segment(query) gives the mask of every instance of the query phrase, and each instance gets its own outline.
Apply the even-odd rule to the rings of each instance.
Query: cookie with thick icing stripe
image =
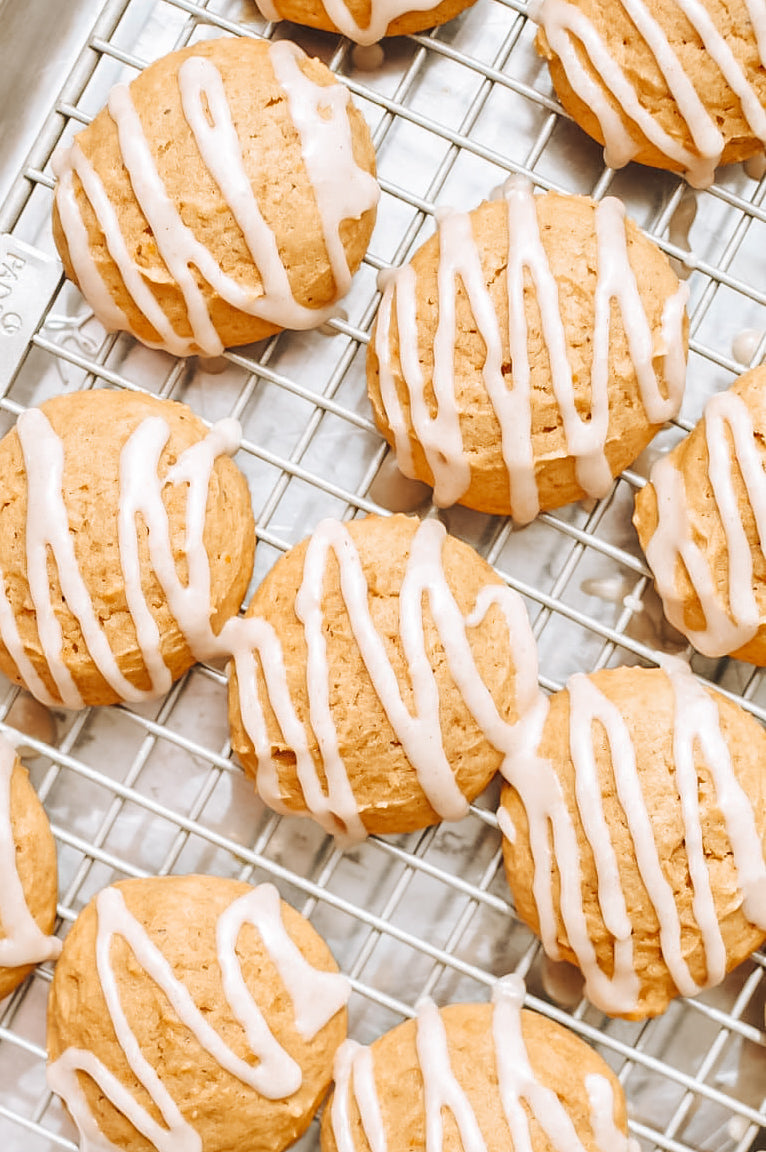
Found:
[[[491,1004],[454,1004],[438,1009],[428,998],[418,1002],[416,1019],[398,1025],[367,1048],[348,1040],[335,1059],[335,1089],[322,1117],[322,1152],[367,1152],[368,1148],[402,1152],[434,1146],[452,1152],[568,1152],[628,1152],[633,1145],[626,1137],[626,1106],[620,1083],[604,1061],[572,1032],[542,1016],[522,1008],[524,989],[520,978],[513,976],[496,981]]]
[[[326,321],[364,255],[374,223],[378,196],[374,152],[366,123],[330,70],[288,41],[225,38],[201,42],[157,60],[128,85],[115,86],[104,109],[55,160],[54,235],[67,271],[107,329],[128,330],[145,342],[182,356],[192,353],[216,354],[226,347],[260,339],[283,328],[311,328]]]
[[[55,924],[57,900],[57,866],[55,845],[47,816],[12,746],[0,736],[0,1000],[17,987],[38,962],[57,958],[61,943],[50,934]]]
[[[281,557],[254,595],[237,635],[230,675],[230,717],[233,747],[264,801],[280,812],[309,815],[347,844],[369,833],[408,832],[445,819],[458,819],[494,775],[513,742],[515,721],[538,699],[536,650],[523,602],[471,547],[447,535],[438,520],[372,516],[347,522],[322,521],[311,537]]]
[[[254,526],[247,482],[230,457],[239,446],[238,422],[225,419],[208,430],[186,405],[140,393],[94,390],[62,395],[24,413],[0,443],[0,669],[46,703],[73,706],[143,700],[160,695],[197,660],[222,655],[221,629],[238,611],[251,574],[254,550]]]
[[[696,680],[685,663],[670,658],[664,669],[617,668],[571,677],[565,690],[553,695],[529,728],[517,759],[507,763],[499,817],[506,872],[518,914],[540,935],[548,956],[577,964],[583,971],[587,998],[608,1014],[633,1019],[657,1015],[679,994],[690,996],[717,984],[766,939],[766,779],[766,734],[757,721],[736,704]]]
[[[198,1148],[208,1152],[245,1148],[258,1152],[282,1152],[306,1129],[330,1083],[333,1055],[346,1036],[346,1003],[350,990],[321,936],[266,883],[255,887],[229,879],[200,876],[171,876],[123,881],[100,892],[82,912],[68,934],[51,989],[48,1020],[48,1083],[64,1100],[86,1146],[138,1152],[167,1147]]]
[[[605,162],[619,168],[630,160],[683,173],[692,185],[704,188],[713,181],[716,165],[745,160],[762,153],[766,144],[766,15],[761,0],[612,0],[606,5],[596,0],[534,0],[529,14],[540,23],[537,48],[549,61],[554,87],[565,109],[589,135],[605,145]]]
[[[744,373],[729,390],[712,396],[694,430],[653,466],[648,483],[636,496],[634,521],[668,619],[706,656],[730,655],[762,666],[766,663],[766,452],[762,439],[766,421],[766,366]]]
[[[382,278],[383,295],[368,353],[367,383],[376,423],[395,451],[401,472],[433,485],[435,502],[443,506],[458,502],[487,513],[511,514],[519,524],[532,520],[540,510],[555,508],[587,496],[605,496],[615,476],[637,457],[662,424],[678,411],[684,387],[687,332],[685,285],[680,285],[664,254],[626,218],[620,201],[553,194],[534,196],[528,182],[512,179],[502,198],[486,202],[470,213],[440,213],[437,233],[416,252],[410,263]]]

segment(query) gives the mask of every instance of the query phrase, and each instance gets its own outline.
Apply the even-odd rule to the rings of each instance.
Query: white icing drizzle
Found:
[[[651,51],[693,143],[692,150],[668,133],[643,105],[634,83],[622,68],[587,16],[568,0],[542,0],[535,7],[533,18],[541,24],[551,49],[560,60],[572,89],[597,117],[605,142],[605,161],[612,167],[621,167],[635,156],[640,147],[608,98],[605,87],[626,115],[652,144],[671,161],[683,167],[686,178],[695,187],[707,187],[712,181],[726,142],[662,27],[651,14],[644,0],[618,0]],[[756,90],[747,77],[727,42],[700,0],[675,0],[740,104],[742,113],[754,136],[766,145],[766,115]],[[761,0],[745,0],[762,62],[766,67],[766,18]],[[594,80],[579,57],[577,49],[581,46],[602,84]]]
[[[374,340],[374,349],[378,360],[381,400],[392,431],[398,466],[403,474],[412,479],[417,479],[407,426],[397,395],[391,364],[390,347],[392,313],[395,306],[402,372],[410,391],[411,419],[417,436],[426,436],[426,446],[430,427],[445,418],[439,411],[431,422],[422,405],[424,382],[417,354],[416,287],[416,273],[410,264],[398,270],[385,270],[386,274],[379,274],[378,283],[383,293],[377,316]],[[460,476],[461,492],[467,487],[469,477],[463,460],[459,457],[454,463],[455,473]],[[438,465],[443,449],[440,454],[434,453],[433,457]],[[447,435],[451,438],[453,433],[450,427]],[[443,435],[442,444],[448,438]]]
[[[306,1041],[312,1040],[332,1017],[347,1003],[351,989],[349,979],[337,973],[315,969],[310,965],[284,928],[281,916],[279,892],[272,884],[262,884],[250,893],[234,902],[220,918],[217,930],[218,949],[227,999],[239,1020],[245,1024],[255,1052],[257,1029],[262,1027],[260,1013],[253,1012],[252,1000],[242,977],[235,951],[237,938],[244,924],[249,923],[255,926],[293,1002],[295,1028]],[[264,1095],[270,1094],[262,1088]]]
[[[732,390],[714,395],[707,403],[703,419],[708,456],[708,476],[726,543],[728,566],[722,574],[726,584],[725,594],[717,587],[705,550],[695,540],[690,521],[684,479],[671,457],[662,457],[653,467],[649,476],[657,497],[658,524],[645,552],[668,620],[705,656],[720,656],[738,650],[756,635],[760,621],[753,585],[753,557],[734,488],[732,451],[724,428],[729,428],[735,459],[746,489],[747,498],[755,519],[760,552],[766,556],[766,478],[748,405]],[[692,629],[686,625],[683,600],[676,588],[677,564],[683,564],[705,617],[704,629]]]
[[[602,1152],[642,1152],[638,1141],[624,1135],[614,1124],[614,1095],[611,1082],[605,1077],[595,1074],[588,1074],[584,1080],[591,1111],[591,1121],[597,1148]]]
[[[734,359],[744,366],[749,366],[755,355],[758,348],[766,333],[760,329],[747,328],[738,332],[732,340],[731,348]]]
[[[164,1123],[157,1123],[132,1094],[91,1051],[68,1047],[47,1069],[48,1087],[62,1096],[80,1132],[82,1152],[101,1152],[114,1146],[101,1134],[76,1075],[81,1071],[95,1081],[110,1101],[159,1152],[201,1152],[203,1142],[195,1129],[182,1115],[153,1065],[147,1060],[124,1012],[117,977],[111,962],[112,940],[121,935],[147,976],[161,988],[178,1017],[201,1045],[226,1071],[269,1100],[284,1099],[299,1090],[302,1078],[300,1067],[274,1037],[244,981],[235,948],[241,928],[245,923],[253,924],[294,1003],[297,1028],[305,1038],[312,1039],[346,1002],[351,988],[343,975],[313,969],[291,940],[282,923],[279,895],[271,885],[263,884],[238,898],[220,915],[216,930],[216,956],[222,972],[224,994],[233,1014],[243,1028],[256,1063],[238,1057],[207,1020],[139,921],[131,914],[119,889],[105,888],[96,898],[98,922],[96,945],[97,969],[109,1015],[119,1044],[132,1071],[159,1110]]]
[[[145,312],[149,308],[158,331],[167,333],[172,341],[174,335],[157,305],[153,294],[146,288],[140,275],[130,262],[113,207],[107,197],[101,181],[75,142],[68,151],[55,151],[52,160],[52,168],[57,180],[55,199],[74,271],[84,297],[107,330],[131,330],[127,315],[116,305],[91,253],[87,231],[76,199],[73,175],[78,176],[104,234],[107,247],[134,298],[142,300]],[[175,342],[169,345],[171,351],[175,350]]]
[[[443,1147],[443,1109],[448,1108],[456,1122],[464,1152],[486,1152],[486,1146],[477,1119],[466,1094],[452,1071],[449,1055],[446,1030],[441,1016],[434,1002],[428,997],[424,997],[417,1004],[416,1048],[423,1081],[426,1124],[426,1152],[439,1152]]]
[[[241,231],[263,283],[260,295],[225,273],[211,253],[184,222],[164,186],[127,85],[114,86],[107,107],[117,127],[120,150],[134,194],[154,238],[159,254],[183,295],[191,331],[189,338],[176,332],[128,250],[115,209],[100,178],[77,144],[55,155],[54,170],[58,180],[56,199],[75,274],[94,312],[107,329],[131,329],[124,312],[115,305],[97,267],[74,191],[73,172],[77,177],[99,223],[108,250],[135,305],[159,334],[159,345],[182,357],[197,349],[210,357],[224,350],[193,269],[233,308],[282,327],[302,329],[318,326],[330,317],[334,305],[317,309],[301,306],[294,298],[274,235],[264,220],[245,171],[240,142],[235,129],[221,74],[209,58],[191,55],[179,66],[178,82],[184,114],[202,158]],[[356,219],[378,203],[379,189],[375,179],[355,164],[348,111],[349,93],[342,85],[319,86],[305,76],[299,65],[304,53],[288,41],[271,43],[268,54],[278,82],[287,94],[291,115],[299,135],[303,159],[314,193],[324,240],[339,296],[347,290],[351,275],[339,231],[343,219]]]
[[[766,7],[763,3],[763,0],[745,0],[745,4],[748,11],[749,18],[754,30],[758,47],[759,56],[763,66],[766,67]]]
[[[256,679],[256,654],[260,662],[271,707],[284,738],[296,756],[296,769],[307,811],[329,832],[352,844],[366,835],[339,747],[329,697],[330,685],[322,623],[322,594],[329,553],[334,553],[340,569],[340,585],[350,624],[375,691],[432,807],[442,819],[459,819],[467,810],[467,802],[457,785],[444,749],[436,679],[426,652],[423,623],[423,597],[427,597],[452,676],[468,708],[491,745],[507,754],[515,746],[516,727],[503,721],[489,691],[480,677],[466,630],[479,625],[494,603],[502,612],[515,657],[517,710],[522,717],[538,698],[535,645],[521,597],[502,584],[483,587],[472,612],[464,618],[446,582],[441,556],[445,530],[437,519],[421,522],[414,537],[399,596],[400,635],[414,698],[413,714],[402,700],[400,685],[370,614],[367,585],[358,552],[345,524],[325,519],[316,528],[307,548],[302,583],[295,601],[295,613],[304,625],[307,648],[307,686],[311,727],[315,735],[327,781],[326,793],[322,788],[302,724],[297,715],[289,693],[281,644],[269,622],[257,617],[245,618],[232,644],[237,673],[242,721],[257,754],[257,791],[269,806],[285,812]]]
[[[24,685],[32,695],[48,707],[55,707],[58,702],[48,691],[29,658],[20,635],[14,613],[6,592],[5,577],[0,568],[0,637],[13,661]]]
[[[574,825],[553,764],[537,755],[543,724],[518,758],[502,769],[526,808],[534,867],[534,892],[544,947],[553,959],[558,959],[552,871],[554,861],[561,881],[560,913],[570,946],[585,977],[587,997],[608,1014],[628,1014],[637,1009],[641,983],[634,966],[631,922],[619,874],[618,861],[605,818],[603,796],[596,769],[593,724],[600,724],[609,745],[616,796],[625,815],[641,879],[658,920],[660,948],[669,973],[681,994],[693,995],[701,989],[691,975],[683,953],[680,918],[673,891],[664,874],[627,724],[614,704],[583,674],[570,678],[570,755],[574,766],[576,807],[595,863],[598,902],[603,921],[614,941],[613,974],[609,978],[601,968],[587,930],[582,888],[582,862]],[[706,960],[706,987],[719,983],[726,973],[726,956],[706,863],[700,817],[695,750],[699,751],[712,777],[734,859],[745,916],[754,924],[766,930],[766,867],[751,805],[735,775],[730,752],[721,731],[717,705],[682,661],[667,656],[662,663],[674,693],[673,756],[693,898],[693,908]]]
[[[57,958],[61,949],[61,943],[56,937],[45,935],[38,926],[28,906],[17,867],[17,855],[11,815],[11,780],[16,760],[16,751],[8,741],[0,736],[0,926],[3,934],[0,938],[0,966],[11,968]]]
[[[353,67],[359,72],[378,72],[386,60],[384,48],[378,43],[369,45],[356,44],[351,55]]]
[[[322,225],[323,234],[339,296],[347,291],[351,277],[340,235],[340,226],[344,219],[357,218],[378,203],[379,193],[378,181],[359,167],[354,159],[351,133],[347,109],[351,98],[348,89],[339,84],[324,86],[316,84],[305,75],[298,65],[304,54],[297,46],[285,40],[270,44],[270,58],[277,79],[288,97],[291,115],[300,137],[302,155],[313,189]]]
[[[351,1133],[348,1105],[351,1090],[358,1103],[363,1129],[372,1152],[387,1152],[387,1143],[374,1076],[374,1064],[371,1050],[352,1040],[348,1040],[337,1050],[334,1062],[335,1087],[331,1105],[331,1122],[336,1141],[338,1152],[355,1152],[355,1145]]]
[[[64,659],[62,630],[54,609],[48,575],[48,555],[52,554],[64,600],[80,626],[90,657],[106,681],[124,700],[141,701],[166,692],[170,685],[170,674],[162,658],[159,631],[141,586],[136,515],[140,513],[149,530],[149,549],[152,566],[173,614],[195,657],[201,659],[228,652],[212,631],[209,563],[203,539],[208,488],[216,456],[236,452],[241,434],[237,421],[228,419],[216,424],[202,440],[188,448],[162,479],[158,472],[159,459],[171,431],[160,416],[144,419],[127,440],[121,452],[118,515],[118,539],[127,603],[136,628],[138,645],[151,682],[149,690],[139,690],[120,671],[77,562],[62,488],[65,462],[63,443],[41,409],[30,409],[20,415],[17,426],[27,480],[26,560],[27,574],[41,649],[63,705],[82,708],[83,700]],[[0,634],[28,689],[45,704],[56,704],[25,652],[3,580],[0,580]],[[184,552],[188,568],[188,581],[182,585],[173,556],[167,514],[162,499],[163,488],[174,483],[186,487]]]
[[[586,1152],[566,1109],[555,1092],[540,1082],[531,1064],[522,1032],[523,980],[513,974],[497,981],[493,989],[492,1038],[496,1061],[500,1102],[515,1152],[532,1152],[529,1118],[533,1118],[545,1134],[554,1152]],[[443,1148],[443,1109],[448,1108],[455,1120],[465,1152],[487,1152],[487,1144],[472,1106],[451,1065],[446,1028],[441,1014],[431,999],[425,996],[417,1005],[416,1050],[423,1083],[426,1130],[426,1152],[440,1152]],[[330,1121],[339,1152],[354,1152],[355,1146],[349,1120],[349,1101],[353,1095],[372,1152],[385,1152],[387,1144],[370,1051],[350,1041],[337,1052],[334,1072],[336,1081]],[[586,1078],[592,1132],[597,1152],[631,1152],[629,1140],[615,1125],[613,1087],[606,1077],[591,1072]]]
[[[571,1119],[554,1092],[539,1082],[531,1066],[522,1034],[521,1010],[524,998],[524,986],[520,977],[510,976],[496,982],[493,991],[493,1013],[492,1024],[497,1063],[499,1089],[504,1113],[512,1136],[514,1152],[533,1152],[525,1103],[557,1152],[585,1152]]]
[[[660,354],[664,359],[668,394],[663,396],[654,368],[655,352],[653,338],[629,257],[623,204],[613,198],[604,198],[594,209],[598,256],[589,419],[578,414],[557,285],[543,245],[531,186],[527,180],[509,179],[504,190],[508,209],[507,279],[509,315],[501,320],[508,331],[513,383],[510,388],[503,374],[501,323],[487,289],[469,215],[458,212],[439,215],[438,324],[433,347],[433,390],[436,412],[431,415],[419,361],[416,313],[416,275],[409,264],[390,275],[384,285],[375,338],[375,351],[379,364],[381,397],[402,473],[411,477],[415,474],[409,434],[419,441],[434,478],[434,501],[443,507],[459,500],[470,484],[470,461],[464,449],[456,391],[454,353],[456,338],[455,302],[457,277],[461,280],[486,351],[481,375],[500,428],[501,448],[510,483],[511,514],[518,523],[531,522],[539,510],[532,441],[531,367],[524,301],[526,272],[534,285],[550,367],[552,387],[561,415],[568,450],[575,459],[578,482],[590,497],[604,496],[613,480],[605,449],[609,417],[609,362],[611,302],[618,303],[645,411],[650,422],[660,423],[672,417],[680,407],[685,377],[683,322],[688,289],[684,284],[664,303]],[[390,339],[394,313],[398,330],[400,374],[406,389],[412,434],[395,387]]]

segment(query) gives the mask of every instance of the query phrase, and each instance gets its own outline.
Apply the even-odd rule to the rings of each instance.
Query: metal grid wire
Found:
[[[122,336],[103,337],[72,288],[61,284],[0,400],[0,431],[21,411],[54,393],[92,386],[143,389],[188,402],[207,421],[234,414],[242,423],[245,441],[237,460],[250,481],[259,534],[254,585],[284,550],[308,533],[320,518],[385,510],[391,458],[371,422],[364,386],[364,354],[376,306],[378,269],[403,262],[431,230],[439,203],[470,209],[513,172],[527,173],[540,188],[623,197],[629,211],[689,277],[691,328],[689,386],[681,420],[664,432],[604,499],[545,514],[521,532],[507,522],[457,508],[441,514],[452,532],[473,544],[527,600],[539,646],[542,685],[556,690],[572,672],[652,660],[656,649],[686,651],[680,637],[663,622],[630,522],[633,494],[652,460],[694,423],[708,394],[727,386],[743,366],[732,355],[732,340],[742,329],[766,329],[766,188],[734,166],[706,193],[692,193],[680,179],[631,166],[620,174],[604,168],[600,150],[569,122],[555,100],[521,0],[483,0],[441,30],[387,42],[384,62],[373,72],[343,38],[263,22],[249,0],[90,0],[94,24],[77,44],[68,78],[34,126],[34,142],[0,209],[0,230],[50,254],[51,152],[98,111],[111,84],[173,48],[214,34],[289,35],[324,61],[347,83],[373,131],[383,195],[371,249],[339,317],[319,333],[287,333],[213,363],[177,361]],[[579,999],[513,913],[503,875],[492,788],[461,822],[340,852],[311,822],[281,818],[265,810],[229,755],[223,670],[198,665],[155,705],[48,714],[3,682],[0,726],[22,733],[32,777],[50,814],[60,853],[60,918],[65,927],[99,888],[121,876],[197,871],[277,883],[283,896],[311,918],[352,980],[351,1035],[366,1043],[407,1015],[424,991],[440,1001],[486,999],[493,978],[514,969],[526,978],[530,1005],[573,1028],[598,1048],[618,1073],[630,1100],[631,1130],[645,1149],[745,1152],[765,1124],[764,956],[756,955],[716,990],[673,1004],[664,1016],[645,1024],[610,1020]],[[46,965],[0,1007],[0,1139],[6,1149],[39,1152],[74,1148],[72,1128],[44,1082],[44,1016],[50,973]],[[766,721],[766,688],[761,674],[742,664],[694,657],[692,666]],[[318,1147],[316,1122],[299,1147]]]

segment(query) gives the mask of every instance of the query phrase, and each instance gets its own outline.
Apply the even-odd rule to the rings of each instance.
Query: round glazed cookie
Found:
[[[82,912],[67,937],[52,983],[48,1019],[48,1083],[62,1096],[87,1147],[114,1147],[132,1152],[168,1147],[168,1140],[206,1152],[245,1148],[258,1152],[282,1152],[306,1129],[329,1085],[334,1053],[345,1037],[349,983],[339,972],[325,943],[302,916],[282,901],[269,883],[255,887],[233,880],[198,875],[126,880],[102,891]]]
[[[626,1152],[633,1146],[626,1136],[626,1106],[620,1083],[603,1060],[572,1032],[538,1014],[521,1008],[525,991],[521,979],[512,975],[496,982],[492,1004],[455,1004],[439,1009],[427,998],[418,1003],[417,1019],[399,1025],[365,1048],[349,1040],[339,1051],[335,1063],[335,1091],[322,1116],[322,1152],[367,1152],[367,1148],[387,1148],[389,1152],[408,1152],[433,1146],[452,1152],[470,1148],[477,1152]]]
[[[284,19],[314,28],[341,33],[359,45],[373,45],[385,36],[405,35],[443,24],[471,5],[474,0],[409,0],[275,0],[256,0],[257,6],[267,20]]]
[[[687,288],[678,282],[665,256],[626,218],[621,202],[553,194],[534,196],[528,182],[514,179],[507,182],[503,199],[484,202],[472,212],[440,214],[437,231],[404,267],[388,274],[368,356],[368,388],[377,426],[396,451],[399,468],[408,476],[433,484],[436,504],[461,503],[484,512],[512,515],[518,523],[529,523],[539,512],[588,496],[605,496],[615,475],[635,459],[663,423],[679,410],[685,377]]]
[[[17,987],[40,961],[57,958],[61,947],[60,942],[50,935],[55,924],[58,889],[56,850],[47,816],[12,746],[0,736],[0,1000]]]
[[[124,700],[139,701],[163,693],[196,660],[221,654],[220,629],[239,609],[253,567],[254,527],[246,481],[229,457],[239,446],[239,424],[228,419],[209,429],[184,405],[138,393],[95,390],[59,396],[23,413],[0,445],[0,668],[45,703],[78,707]]]
[[[254,595],[238,635],[230,672],[230,714],[232,745],[264,801],[279,812],[310,815],[345,844],[361,840],[369,832],[408,832],[445,819],[459,819],[497,770],[514,739],[514,722],[538,699],[536,650],[523,602],[472,548],[447,535],[438,520],[372,516],[346,523],[325,519],[311,537],[281,557]]]
[[[585,977],[585,995],[607,1014],[636,1020],[663,1012],[675,995],[692,995],[719,982],[766,939],[766,780],[766,735],[757,721],[728,699],[700,684],[682,661],[669,657],[665,669],[617,668],[572,677],[564,690],[554,695],[528,731],[525,749],[507,768],[499,815],[507,877],[519,915],[541,938],[548,956],[578,964]]]
[[[182,356],[197,352],[215,356],[225,347],[256,341],[283,328],[311,328],[327,320],[363,257],[374,223],[379,190],[374,174],[374,152],[365,121],[330,71],[289,42],[225,38],[196,44],[157,60],[129,85],[116,85],[101,113],[53,163],[57,179],[53,231],[66,270],[107,329],[128,330],[144,342]]]
[[[618,0],[605,6],[597,0],[533,0],[529,13],[540,25],[537,48],[549,61],[554,86],[564,108],[587,133],[605,145],[605,163],[618,168],[631,160],[684,174],[693,187],[705,187],[713,181],[716,164],[745,160],[763,152],[766,142],[766,25],[760,0]]]
[[[636,496],[634,521],[668,619],[706,656],[728,655],[760,665],[766,665],[766,479],[764,472],[766,457],[762,433],[766,423],[766,366],[744,373],[729,390],[711,397],[694,431],[652,467],[649,482]]]

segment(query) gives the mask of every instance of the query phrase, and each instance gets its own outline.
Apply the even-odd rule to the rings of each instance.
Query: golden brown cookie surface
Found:
[[[363,1150],[386,1146],[390,1152],[403,1152],[426,1147],[426,1132],[441,1128],[444,1152],[459,1152],[466,1147],[485,1148],[489,1152],[527,1148],[534,1152],[568,1148],[594,1152],[601,1148],[616,1152],[626,1149],[626,1106],[619,1082],[601,1058],[573,1033],[536,1013],[519,1009],[524,996],[522,982],[513,976],[497,982],[492,1004],[453,1004],[437,1010],[431,1002],[420,1002],[417,1018],[397,1026],[365,1049],[348,1042],[336,1058],[334,1093],[322,1116],[322,1152],[334,1152],[341,1147]],[[375,1137],[382,1133],[385,1145]]]
[[[616,668],[570,678],[567,689],[552,696],[538,744],[511,769],[499,812],[507,877],[519,915],[540,935],[548,954],[580,965],[590,1000],[611,1015],[637,1019],[663,1012],[673,997],[719,983],[724,975],[759,947],[766,933],[766,790],[763,773],[766,737],[760,725],[737,705],[698,683],[679,660],[667,669]],[[554,866],[545,852],[550,843]]]
[[[471,548],[446,534],[438,521],[372,517],[347,522],[323,521],[310,539],[295,547],[276,564],[253,597],[244,622],[252,630],[230,669],[230,716],[233,746],[263,799],[277,810],[313,816],[326,830],[356,840],[371,832],[407,832],[444,819],[458,819],[499,767],[512,722],[537,698],[536,653],[523,602]]]
[[[728,655],[760,665],[766,664],[766,563],[761,542],[766,521],[766,483],[763,469],[766,462],[762,431],[766,424],[766,368],[760,367],[743,374],[728,390],[711,398],[699,423],[668,455],[653,466],[649,482],[636,496],[634,521],[668,619],[704,654],[712,656]]]
[[[94,1130],[123,1150],[143,1152],[154,1147],[153,1134],[171,1125],[179,1139],[198,1143],[203,1152],[218,1152],[238,1148],[280,1152],[305,1130],[329,1084],[333,1054],[345,1037],[347,985],[324,942],[304,918],[280,900],[272,885],[251,886],[233,880],[199,876],[127,880],[101,892],[83,911],[67,937],[51,990],[48,1039],[50,1083],[62,1094],[81,1131]]]
[[[228,38],[206,41],[159,59],[128,85],[115,87],[105,108],[59,160],[54,233],[65,267],[107,328],[127,329],[144,341],[183,356],[198,351],[214,356],[224,347],[255,341],[284,327],[304,328],[323,323],[363,257],[374,222],[378,192],[373,149],[366,124],[330,71],[290,43]]]
[[[756,36],[756,19],[761,7],[752,0],[703,0],[692,5],[670,0],[639,0],[631,4],[618,0],[606,5],[595,0],[540,0],[534,10],[541,27],[537,40],[538,50],[549,59],[553,84],[564,107],[590,136],[606,145],[606,162],[617,168],[631,159],[656,167],[684,173],[692,184],[701,188],[712,182],[716,164],[745,160],[763,151],[766,140],[766,41]]]
[[[4,738],[0,738],[0,999],[9,994],[32,970],[35,964],[46,959],[55,959],[59,952],[59,942],[50,935],[55,923],[58,892],[56,850],[47,816],[13,748]]]
[[[207,649],[210,654],[221,626],[239,609],[253,565],[254,529],[246,481],[227,454],[237,449],[238,425],[226,420],[209,431],[187,406],[137,393],[96,390],[60,396],[22,414],[16,426],[0,443],[1,504],[0,509],[0,557],[5,603],[0,623],[0,668],[44,700],[76,707],[161,694]]]
[[[398,465],[405,474],[434,485],[434,500],[442,506],[458,502],[483,511],[510,515],[523,524],[539,511],[608,492],[614,476],[636,458],[664,421],[677,412],[683,391],[686,347],[685,286],[680,286],[664,255],[624,215],[621,203],[609,197],[598,205],[586,197],[535,195],[523,181],[509,181],[502,200],[485,202],[469,214],[453,213],[440,217],[438,230],[403,268],[388,276],[368,357],[368,387],[377,425],[396,450]]]

